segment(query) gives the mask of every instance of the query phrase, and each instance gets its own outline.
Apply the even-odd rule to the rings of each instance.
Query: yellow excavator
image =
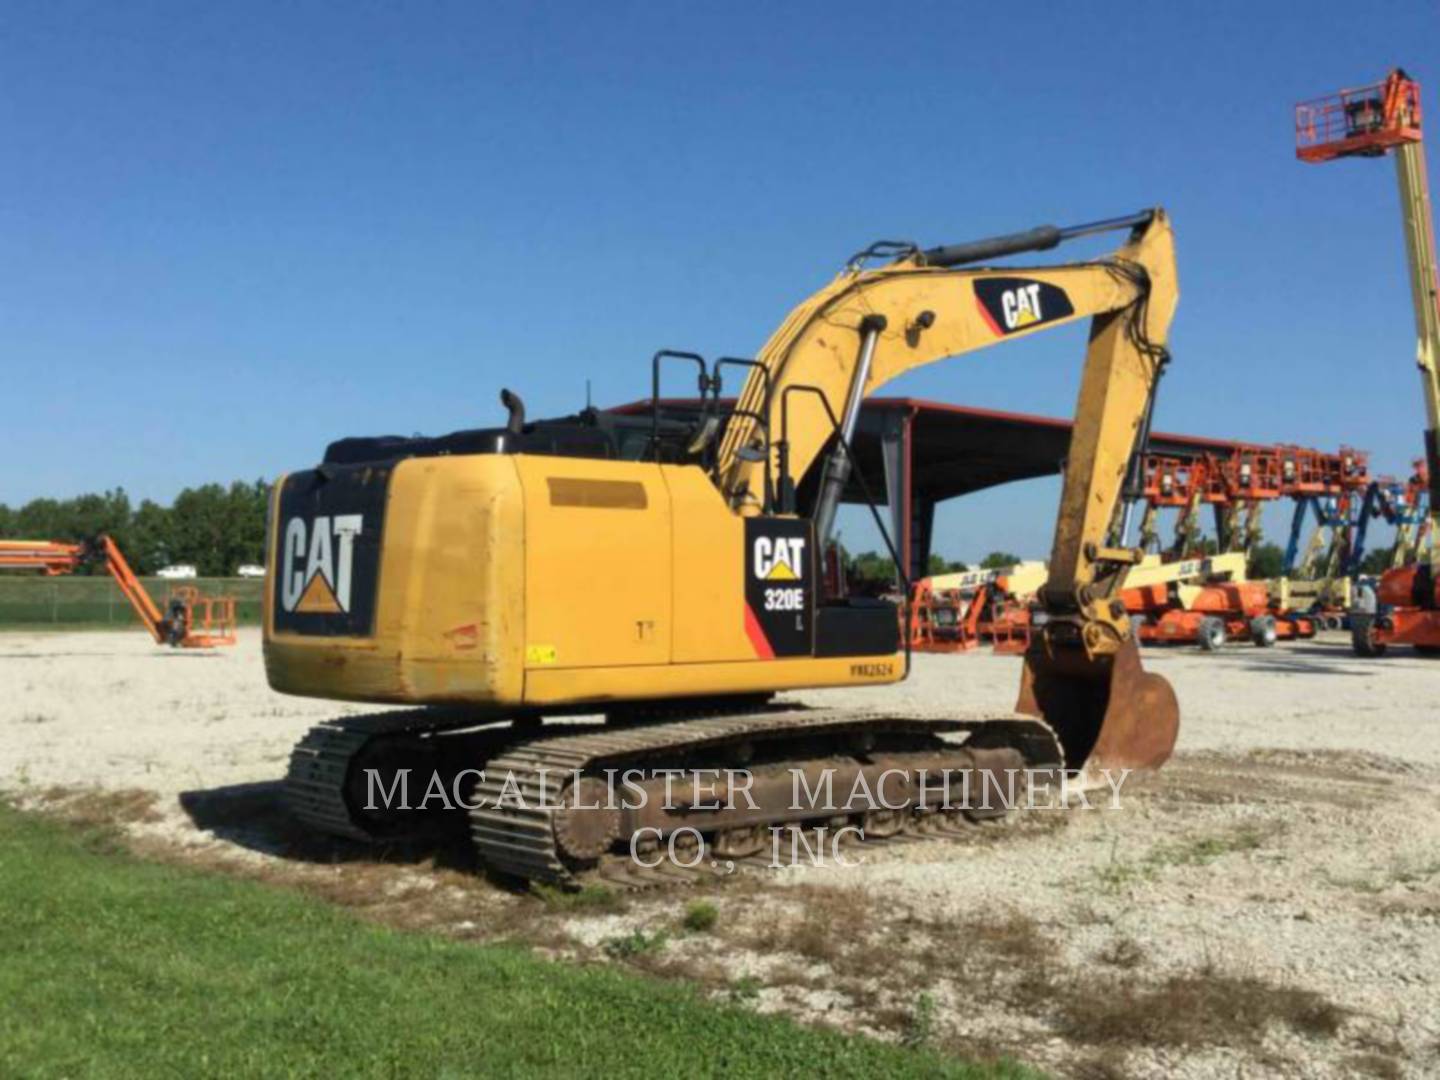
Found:
[[[1178,292],[1171,226],[1162,209],[1070,228],[1040,227],[1021,233],[931,249],[881,242],[856,255],[837,278],[795,308],[755,358],[717,360],[663,350],[652,360],[653,406],[646,416],[597,411],[530,423],[518,396],[502,390],[506,424],[433,438],[348,438],[330,444],[321,465],[280,478],[271,500],[263,651],[270,685],[286,694],[413,706],[317,726],[295,747],[284,791],[294,814],[317,830],[371,841],[410,835],[441,820],[465,822],[483,864],[502,873],[564,884],[636,874],[634,855],[684,836],[692,860],[756,857],[773,829],[853,824],[871,841],[920,828],[963,827],[963,816],[915,775],[961,774],[986,780],[1030,768],[1156,768],[1168,758],[1179,730],[1176,697],[1165,679],[1144,671],[1119,592],[1139,550],[1105,543],[1122,514],[1120,492],[1144,445]],[[1039,591],[1015,714],[986,719],[914,715],[878,707],[861,710],[771,704],[777,692],[897,683],[910,667],[893,603],[826,594],[824,557],[842,495],[863,481],[850,449],[862,400],[913,368],[1087,318],[1091,328],[1046,584]],[[1113,229],[1129,235],[1112,255],[1092,261],[1034,267],[991,266],[992,261]],[[796,805],[794,776],[850,793],[889,770],[910,778],[880,806]],[[747,798],[718,801],[658,797],[675,771],[745,770]],[[697,370],[701,407],[679,414],[660,399],[661,368],[677,363]],[[430,795],[420,810],[395,793],[423,776]],[[600,798],[616,775],[650,798]],[[721,398],[722,373],[733,367],[745,376],[735,400]]]

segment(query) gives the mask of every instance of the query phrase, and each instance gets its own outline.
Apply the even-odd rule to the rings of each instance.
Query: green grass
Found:
[[[1015,1066],[971,1067],[932,1054],[812,1029],[736,1007],[710,1004],[683,985],[647,979],[607,967],[580,967],[545,961],[517,947],[473,944],[380,928],[283,889],[136,859],[108,841],[0,806],[0,1076],[282,1075],[287,1076],[763,1075],[1008,1077],[1034,1075]]]
[[[5,575],[0,577],[0,629],[85,629],[110,627],[125,628],[138,625],[132,609],[109,575],[76,575],[53,578]],[[263,580],[240,578],[204,578],[177,581],[148,577],[140,580],[158,606],[163,607],[173,585],[195,585],[206,595],[230,595],[236,598],[237,621],[242,625],[259,624]]]
[[[683,928],[688,931],[700,933],[708,932],[715,928],[719,918],[719,910],[714,903],[703,900],[696,900],[687,905],[682,921]]]

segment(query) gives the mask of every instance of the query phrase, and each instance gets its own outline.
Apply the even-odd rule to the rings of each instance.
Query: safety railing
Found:
[[[1418,83],[1396,72],[1381,83],[1345,90],[1295,105],[1295,120],[1297,156],[1304,161],[1323,161],[1350,155],[1378,155],[1402,143],[1419,141],[1421,137],[1421,109]]]

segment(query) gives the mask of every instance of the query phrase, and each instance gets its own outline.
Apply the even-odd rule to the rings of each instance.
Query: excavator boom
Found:
[[[1011,236],[922,251],[909,244],[890,265],[869,269],[857,258],[836,280],[796,308],[761,350],[721,442],[717,469],[723,494],[740,513],[760,513],[770,502],[766,477],[779,476],[779,510],[793,510],[788,492],[830,443],[850,439],[860,402],[892,379],[920,366],[1089,317],[1091,327],[1046,583],[1039,592],[1038,632],[1027,655],[1020,710],[1044,717],[1060,734],[1070,759],[1096,768],[1153,767],[1166,760],[1178,731],[1178,707],[1165,680],[1143,673],[1119,591],[1137,552],[1105,547],[1128,469],[1143,446],[1156,386],[1168,356],[1164,342],[1179,298],[1172,230],[1163,209],[1064,230],[1046,226]],[[1108,257],[1093,262],[1037,268],[971,268],[970,262],[1056,246],[1065,240],[1111,229],[1129,229],[1128,241]],[[838,445],[823,463],[813,515],[818,543],[825,546],[849,466],[848,453]]]

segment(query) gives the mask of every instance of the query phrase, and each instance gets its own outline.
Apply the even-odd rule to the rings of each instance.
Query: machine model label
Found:
[[[286,478],[278,503],[278,521],[273,558],[273,616],[275,631],[328,636],[365,636],[373,630],[385,502],[389,468],[327,466],[320,470],[297,473]]]
[[[996,335],[1003,336],[1072,316],[1075,309],[1064,289],[1049,283],[1016,277],[994,277],[974,281],[974,287],[977,304],[985,321]]]
[[[810,523],[793,519],[750,518],[745,521],[746,566],[745,630],[759,657],[768,659],[812,654],[815,590],[815,577]]]

